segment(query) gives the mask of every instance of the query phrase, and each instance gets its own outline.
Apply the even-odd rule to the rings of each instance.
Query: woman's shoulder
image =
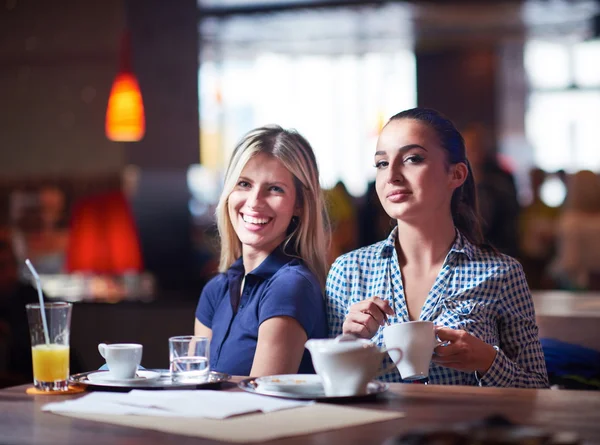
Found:
[[[299,281],[305,281],[316,287],[318,289],[320,286],[316,276],[301,258],[294,258],[283,266],[275,273],[271,279],[273,283],[289,286],[290,285],[294,285]]]
[[[471,257],[468,262],[477,266],[483,268],[487,271],[495,270],[496,272],[507,273],[513,271],[522,271],[522,264],[515,258],[500,252],[491,247],[484,246],[482,247],[475,247],[472,251]]]

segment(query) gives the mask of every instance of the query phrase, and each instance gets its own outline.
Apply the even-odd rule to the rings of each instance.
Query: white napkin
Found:
[[[190,417],[203,417],[217,419],[222,419],[237,415],[259,411],[268,412],[309,405],[315,402],[307,401],[286,400],[246,393],[205,390],[175,390],[155,391],[133,390],[128,393],[100,392],[94,392],[77,399],[43,405],[42,410],[57,413],[64,413],[68,412],[77,413],[125,415],[144,415]]]

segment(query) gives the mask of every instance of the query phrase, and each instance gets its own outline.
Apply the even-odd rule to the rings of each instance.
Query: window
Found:
[[[572,172],[584,169],[600,171],[600,150],[598,146],[600,135],[598,118],[600,109],[600,41],[572,43],[557,43],[542,41],[530,41],[525,47],[525,66],[531,86],[531,91],[526,119],[526,133],[533,147],[535,164],[548,172],[563,169],[568,172]]]
[[[227,19],[205,19],[200,25],[202,48],[199,77],[200,93],[201,159],[206,168],[222,170],[237,142],[245,133],[255,127],[273,123],[298,130],[313,146],[319,164],[323,188],[331,188],[341,179],[351,194],[358,196],[363,195],[370,180],[374,180],[373,154],[378,132],[388,118],[399,111],[416,106],[416,74],[415,59],[409,43],[403,36],[410,31],[402,26],[376,28],[377,21],[396,11],[396,26],[403,17],[400,9],[343,9],[331,11],[316,10]],[[380,34],[364,34],[365,30],[381,29]]]

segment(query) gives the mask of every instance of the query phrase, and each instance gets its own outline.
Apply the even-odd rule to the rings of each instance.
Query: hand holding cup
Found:
[[[472,372],[476,371],[481,375],[485,374],[492,364],[496,356],[497,352],[492,346],[463,330],[455,329],[444,327],[437,327],[436,332],[439,339],[447,344],[443,346],[438,346],[435,350],[435,354],[432,359],[435,364],[465,372]]]

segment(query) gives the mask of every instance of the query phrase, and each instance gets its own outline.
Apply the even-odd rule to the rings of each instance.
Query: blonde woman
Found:
[[[250,131],[235,148],[226,171],[224,187],[217,209],[217,223],[221,239],[220,274],[211,280],[203,289],[196,311],[195,334],[211,338],[210,369],[235,375],[257,376],[290,373],[313,373],[310,356],[303,346],[307,339],[327,337],[327,325],[323,293],[327,272],[326,253],[329,241],[327,216],[320,187],[317,163],[311,145],[298,132],[275,126],[267,126]]]

